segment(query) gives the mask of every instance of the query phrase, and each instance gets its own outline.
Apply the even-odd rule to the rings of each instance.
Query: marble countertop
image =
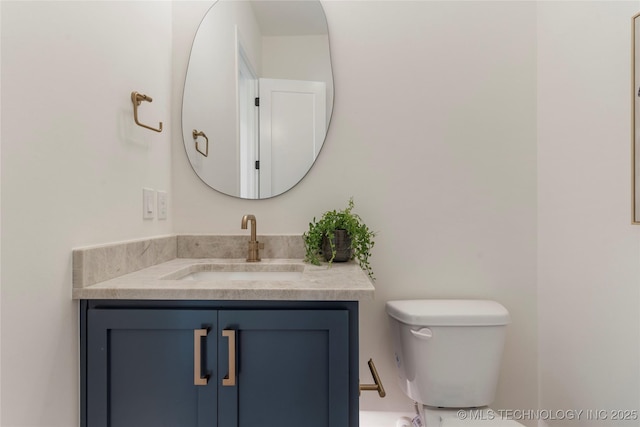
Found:
[[[356,262],[326,264],[315,266],[304,262],[300,259],[264,259],[258,263],[248,263],[243,259],[215,258],[176,258],[140,270],[82,287],[73,287],[73,299],[121,299],[160,300],[294,300],[353,301],[373,299],[374,289],[372,282]],[[196,280],[179,280],[182,276],[195,271],[214,270],[224,265],[225,270],[259,269],[263,271],[291,269],[302,272],[301,277],[295,280],[238,280],[218,279]]]

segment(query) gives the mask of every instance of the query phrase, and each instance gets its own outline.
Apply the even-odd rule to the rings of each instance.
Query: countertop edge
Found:
[[[72,287],[72,300],[227,300],[248,301],[253,300],[272,301],[366,301],[374,299],[375,289],[371,281],[364,271],[354,262],[319,266],[314,266],[299,259],[265,259],[263,264],[298,263],[304,266],[306,277],[298,282],[292,283],[284,281],[270,282],[249,281],[236,283],[220,281],[186,283],[178,280],[168,280],[164,278],[167,274],[194,264],[211,263],[242,263],[242,260],[226,259],[204,259],[177,258],[115,278],[84,287]]]

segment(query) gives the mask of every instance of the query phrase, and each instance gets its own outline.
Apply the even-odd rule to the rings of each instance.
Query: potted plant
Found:
[[[358,215],[352,212],[354,205],[353,198],[350,198],[347,208],[339,211],[334,210],[325,212],[317,222],[315,218],[309,224],[309,230],[303,234],[303,238],[306,250],[305,261],[320,266],[321,256],[329,263],[347,261],[355,258],[360,266],[372,280],[375,280],[370,264],[369,259],[374,242],[375,233],[371,231]]]

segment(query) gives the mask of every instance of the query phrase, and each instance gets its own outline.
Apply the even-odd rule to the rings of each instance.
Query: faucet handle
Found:
[[[264,243],[262,243],[258,241],[249,241],[248,244],[250,249],[257,250],[264,249]]]

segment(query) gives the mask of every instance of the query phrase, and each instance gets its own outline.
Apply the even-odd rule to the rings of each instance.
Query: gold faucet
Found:
[[[256,235],[256,219],[254,215],[249,214],[242,217],[241,228],[243,229],[247,229],[248,222],[251,222],[251,239],[248,243],[248,255],[246,261],[249,262],[257,262],[261,260],[259,254],[259,250],[264,248],[264,243],[258,243]]]

